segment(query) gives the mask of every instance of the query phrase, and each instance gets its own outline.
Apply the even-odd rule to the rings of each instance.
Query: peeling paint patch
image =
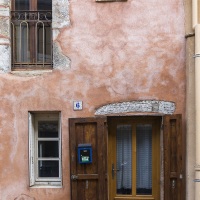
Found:
[[[102,115],[120,113],[139,112],[147,112],[167,114],[172,114],[176,111],[175,110],[176,107],[174,102],[164,101],[149,100],[145,100],[143,101],[134,101],[115,103],[106,105],[101,107],[96,110],[95,115]]]

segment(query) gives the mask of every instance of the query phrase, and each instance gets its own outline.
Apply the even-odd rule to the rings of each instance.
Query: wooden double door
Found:
[[[181,128],[182,124],[180,115],[167,115],[163,117],[136,116],[124,117],[90,118],[78,118],[69,120],[70,126],[70,156],[71,178],[71,200],[162,200],[185,200],[184,152],[183,149],[184,139]],[[80,163],[78,157],[78,146],[81,144],[89,144],[92,148],[92,163]]]

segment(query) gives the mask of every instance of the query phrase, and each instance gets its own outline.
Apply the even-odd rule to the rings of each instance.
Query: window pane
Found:
[[[131,125],[120,125],[118,126],[117,127],[117,152],[117,165],[116,169],[118,170],[117,173],[117,184],[116,182],[117,188],[117,194],[131,194],[132,192],[132,129]]]
[[[38,0],[38,10],[52,10],[52,0]]]
[[[40,23],[37,28],[38,39],[37,44],[37,62],[45,62],[50,63],[51,61],[51,51],[52,47],[51,42],[51,24],[47,23],[44,23],[44,26]]]
[[[137,168],[136,175],[136,194],[139,195],[148,195],[152,194],[152,125],[146,124],[144,125],[137,125],[136,130],[136,149],[137,153],[136,162],[137,163],[136,168]]]
[[[30,60],[29,50],[28,33],[28,25],[25,23],[21,23],[21,27],[18,22],[15,27],[15,42],[14,44],[16,48],[15,55],[15,61],[18,62],[29,62]]]
[[[58,121],[39,121],[38,124],[38,138],[58,138]]]
[[[23,10],[29,10],[29,0],[15,0],[15,9],[16,11]]]
[[[59,161],[38,161],[38,167],[39,177],[59,177]]]
[[[38,144],[38,155],[39,159],[41,157],[45,158],[43,157],[55,157],[53,158],[57,157],[58,159],[59,155],[59,150],[58,141],[39,141]]]

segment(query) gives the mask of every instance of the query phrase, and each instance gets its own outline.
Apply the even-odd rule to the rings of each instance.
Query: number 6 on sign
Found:
[[[83,106],[82,101],[75,101],[74,100],[73,105],[74,110],[82,110],[82,104]]]

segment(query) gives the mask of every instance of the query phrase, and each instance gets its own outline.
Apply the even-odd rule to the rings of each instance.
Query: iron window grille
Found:
[[[13,11],[11,11],[11,25],[12,59],[12,69],[43,69],[52,68],[52,10],[47,10],[33,9],[37,6],[38,1],[33,1],[34,3],[30,3],[29,10],[23,10],[24,6],[12,6]],[[36,4],[33,7],[32,4]]]

